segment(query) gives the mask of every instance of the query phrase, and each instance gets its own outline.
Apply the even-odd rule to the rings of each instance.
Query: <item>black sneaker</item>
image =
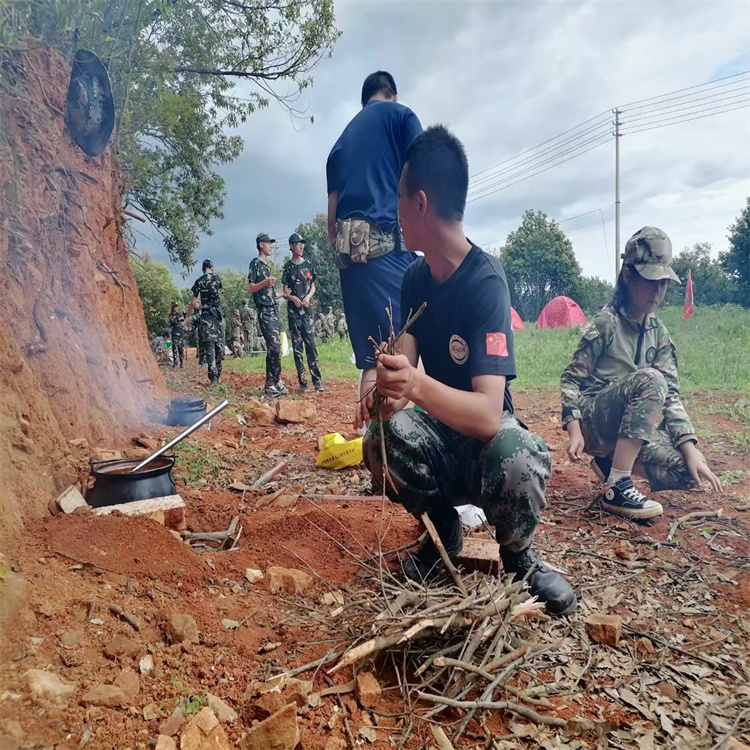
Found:
[[[634,486],[629,475],[607,488],[600,500],[603,509],[613,514],[636,519],[649,519],[663,514],[663,508],[661,504],[646,497]]]
[[[275,397],[283,395],[282,393],[276,385],[272,385],[265,388],[265,394],[269,396]]]
[[[593,457],[591,463],[591,467],[595,474],[599,477],[601,481],[606,483],[612,466],[612,459],[608,457]]]
[[[430,583],[436,580],[445,572],[443,563],[437,548],[428,536],[416,552],[410,554],[409,558],[403,563],[404,572],[407,577],[418,582]],[[453,507],[429,514],[449,558],[453,559],[463,549],[463,541],[462,524],[458,513]]]
[[[279,392],[280,395],[285,396],[289,394],[288,390],[283,382],[281,380],[277,383],[276,387]]]
[[[544,602],[548,613],[558,616],[564,616],[573,612],[577,606],[577,598],[570,583],[559,573],[550,569],[528,548],[520,552],[513,552],[504,547],[500,547],[500,555],[505,571],[514,574],[515,581],[522,580],[533,566],[535,566],[527,581],[531,595],[536,596],[538,601]]]
[[[314,387],[317,392],[323,392],[326,390],[321,382],[314,383]]]
[[[300,393],[304,393],[308,392],[309,389],[307,383],[300,383],[299,387]]]

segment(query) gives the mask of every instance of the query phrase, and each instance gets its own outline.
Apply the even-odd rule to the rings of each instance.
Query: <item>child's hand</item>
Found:
[[[568,435],[568,442],[567,451],[569,456],[572,461],[581,461],[584,457],[584,452],[585,442],[578,421],[573,421],[568,423],[567,427]]]
[[[694,443],[690,442],[681,446],[684,458],[689,472],[696,485],[700,487],[703,481],[708,482],[712,489],[716,492],[723,493],[723,488],[719,479],[710,469],[704,461]]]

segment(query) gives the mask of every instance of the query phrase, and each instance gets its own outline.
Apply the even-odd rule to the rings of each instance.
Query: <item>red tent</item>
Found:
[[[525,328],[523,321],[520,316],[515,309],[511,305],[511,309],[512,329],[513,331]]]
[[[542,310],[537,321],[536,328],[553,328],[574,327],[586,323],[587,319],[585,315],[577,303],[573,300],[564,296],[558,296],[550,301]]]

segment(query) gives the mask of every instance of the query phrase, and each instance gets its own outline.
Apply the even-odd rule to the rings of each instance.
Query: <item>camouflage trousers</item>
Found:
[[[201,316],[200,324],[201,328],[201,337],[203,344],[205,359],[208,369],[208,376],[211,383],[217,382],[221,378],[224,349],[223,333],[221,321],[211,315]]]
[[[643,368],[614,382],[592,395],[581,397],[581,428],[585,443],[585,451],[591,456],[612,457],[617,439],[624,438],[640,439],[645,441],[637,460],[641,463],[652,490],[672,490],[693,488],[694,484],[689,473],[681,451],[674,447],[670,434],[659,426],[663,420],[663,409],[668,390],[666,381],[662,373],[653,368]]]
[[[318,356],[310,310],[309,307],[303,315],[293,312],[291,302],[288,312],[289,331],[293,350],[294,359],[300,385],[306,387],[307,379],[303,355],[305,349],[307,354],[307,360],[313,384],[317,385],[321,383],[321,375],[319,367]]]
[[[246,327],[243,328],[244,338],[244,351],[246,356],[252,354],[255,349],[255,337],[254,328]]]
[[[185,365],[185,352],[184,341],[181,335],[177,335],[173,333],[172,336],[172,345],[173,367],[174,369]]]
[[[241,337],[238,333],[232,336],[230,344],[230,348],[234,357],[237,358],[242,357],[244,352],[243,349],[243,342]]]
[[[443,515],[446,507],[470,504],[481,507],[490,523],[495,525],[497,543],[514,551],[521,551],[530,545],[542,510],[546,507],[545,492],[546,482],[551,475],[551,456],[543,439],[530,432],[511,414],[504,412],[499,432],[487,443],[462,435],[426,414],[412,409],[405,409],[394,414],[383,426],[389,471],[398,491],[397,495],[387,486],[388,497],[418,518],[424,512]],[[377,482],[381,481],[382,473],[379,426],[372,422],[363,442],[364,462]]]
[[[277,385],[281,379],[281,346],[280,331],[279,310],[276,305],[258,305],[258,320],[262,334],[266,344],[266,388]]]

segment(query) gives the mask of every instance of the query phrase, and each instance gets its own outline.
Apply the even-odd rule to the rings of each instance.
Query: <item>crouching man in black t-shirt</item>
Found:
[[[542,510],[546,507],[545,484],[551,473],[551,456],[543,439],[531,433],[514,415],[509,383],[516,375],[508,286],[502,264],[465,238],[462,222],[468,187],[468,164],[462,144],[442,126],[433,127],[415,139],[408,150],[400,183],[399,213],[406,247],[422,251],[425,255],[407,269],[402,286],[401,308],[405,316],[427,302],[424,313],[402,338],[400,355],[379,354],[377,361],[377,389],[386,399],[383,409],[385,443],[389,470],[398,492],[388,495],[417,517],[427,511],[451,557],[462,549],[462,526],[455,506],[468,503],[480,506],[495,529],[504,568],[520,580],[533,568],[528,580],[531,593],[545,603],[549,612],[560,616],[572,612],[578,601],[568,580],[545,566],[529,548]],[[442,569],[436,546],[428,539],[404,566],[408,576],[430,580]],[[364,462],[377,480],[382,478],[380,436],[372,424],[364,440]],[[363,406],[360,421],[366,421],[371,398]],[[407,407],[410,401],[422,408],[424,413]],[[424,372],[416,366],[421,355]]]

